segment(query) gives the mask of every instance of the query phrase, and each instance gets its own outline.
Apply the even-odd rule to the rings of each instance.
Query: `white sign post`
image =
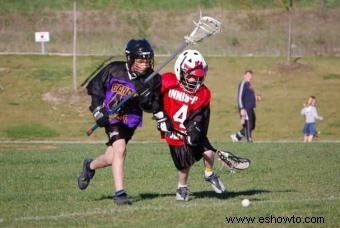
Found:
[[[45,42],[49,42],[50,40],[49,32],[35,32],[35,42],[40,42],[41,44],[41,53],[44,54],[45,54]]]

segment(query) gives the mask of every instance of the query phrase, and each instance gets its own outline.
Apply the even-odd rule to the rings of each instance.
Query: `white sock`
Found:
[[[184,184],[178,183],[178,188],[185,187],[187,187],[187,184]]]
[[[213,171],[205,171],[205,177],[208,177],[213,174]]]

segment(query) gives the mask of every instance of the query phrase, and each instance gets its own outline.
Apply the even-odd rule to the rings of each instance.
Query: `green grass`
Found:
[[[1,174],[0,189],[0,226],[9,227],[71,227],[223,227],[228,226],[226,217],[278,217],[323,217],[325,224],[312,224],[319,227],[335,227],[339,224],[340,202],[339,204],[340,172],[338,164],[340,160],[339,144],[331,143],[319,143],[309,144],[295,143],[291,144],[277,143],[234,144],[216,143],[219,147],[231,150],[252,160],[252,165],[249,170],[232,174],[218,163],[214,167],[227,186],[229,193],[217,196],[202,178],[202,162],[195,164],[191,170],[189,184],[192,199],[188,202],[176,202],[174,193],[177,185],[176,171],[173,165],[166,145],[160,142],[151,144],[141,143],[131,143],[128,148],[125,186],[133,201],[132,207],[118,207],[113,204],[111,197],[113,192],[111,170],[108,168],[97,171],[95,177],[86,191],[79,191],[76,186],[76,179],[81,169],[82,161],[85,157],[96,157],[106,148],[101,144],[30,144],[4,143],[0,144],[0,170]],[[249,198],[253,204],[248,208],[242,208],[240,204],[243,198]],[[282,223],[275,225],[286,226]]]
[[[29,123],[31,124],[20,124],[13,127],[7,129],[6,133],[9,138],[20,139],[26,139],[43,138],[47,138],[54,137],[58,136],[58,134],[55,130],[43,125],[39,124],[35,124]]]
[[[205,84],[212,90],[211,121],[208,135],[214,140],[220,140],[229,141],[229,135],[240,128],[236,105],[236,95],[238,83],[242,78],[243,71],[247,68],[253,69],[255,73],[253,83],[256,93],[262,95],[263,99],[257,106],[257,126],[254,133],[254,140],[302,140],[302,129],[304,121],[300,113],[303,104],[311,94],[317,97],[319,114],[324,117],[323,121],[317,121],[317,129],[322,132],[317,140],[340,140],[340,113],[338,103],[338,97],[340,85],[339,75],[340,67],[338,57],[305,57],[299,60],[298,64],[288,67],[284,65],[285,58],[263,57],[205,57],[210,67]],[[13,139],[18,138],[15,134],[7,134],[20,125],[36,123],[49,129],[57,134],[49,134],[49,139],[66,140],[103,140],[107,138],[102,130],[97,130],[90,138],[85,135],[86,130],[94,123],[88,108],[90,102],[85,90],[79,89],[77,93],[73,92],[72,71],[72,57],[36,56],[13,56],[0,56],[0,107],[2,107],[0,117],[0,139]],[[101,57],[78,57],[78,87],[105,58]],[[144,114],[144,126],[136,131],[135,140],[159,140],[159,135],[150,114]],[[35,138],[39,140],[39,134],[28,132],[19,138],[25,139]],[[173,61],[162,72],[173,70]],[[156,67],[166,58],[156,58]],[[119,60],[124,59],[119,57],[112,60]]]

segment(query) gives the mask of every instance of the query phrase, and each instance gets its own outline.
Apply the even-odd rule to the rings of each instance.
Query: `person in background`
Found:
[[[315,96],[310,96],[307,101],[303,106],[304,106],[301,111],[301,116],[302,114],[305,118],[305,122],[303,130],[304,138],[304,142],[312,142],[314,137],[316,137],[318,133],[315,125],[317,119],[322,120],[323,120],[323,117],[319,116],[317,111],[316,104],[316,100]]]
[[[236,142],[240,141],[245,137],[248,143],[253,143],[252,133],[255,128],[256,124],[256,116],[255,114],[256,102],[262,100],[261,96],[256,96],[255,91],[250,82],[252,79],[254,74],[252,70],[246,70],[244,73],[243,78],[238,87],[237,101],[240,118],[241,125],[242,127],[240,131],[230,135],[231,141]]]

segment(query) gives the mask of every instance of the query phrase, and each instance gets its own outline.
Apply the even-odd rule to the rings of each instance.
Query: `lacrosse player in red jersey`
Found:
[[[225,186],[213,170],[214,158],[215,153],[217,153],[225,166],[230,168],[243,169],[249,168],[250,160],[239,158],[229,152],[221,151],[216,150],[210,143],[207,137],[207,133],[209,124],[211,92],[203,83],[207,74],[208,66],[200,52],[196,50],[186,50],[178,56],[175,65],[175,73],[166,73],[162,74],[161,93],[163,100],[163,106],[164,112],[160,112],[155,114],[158,124],[158,128],[161,132],[161,136],[168,144],[173,161],[178,171],[178,186],[176,192],[176,200],[185,201],[189,200],[188,181],[189,172],[192,165],[203,157],[204,167],[205,165],[204,179],[210,183],[216,193],[220,194],[225,191]],[[163,119],[171,121],[162,121]]]

